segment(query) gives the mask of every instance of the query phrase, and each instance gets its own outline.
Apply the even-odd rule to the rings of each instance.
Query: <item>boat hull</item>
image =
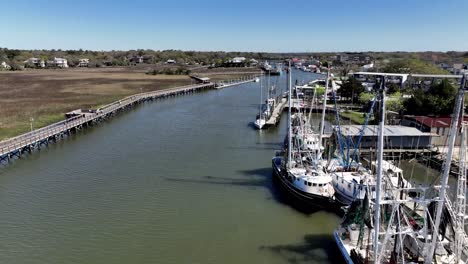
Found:
[[[272,161],[273,173],[273,182],[276,183],[284,195],[290,205],[302,212],[307,213],[311,213],[323,210],[339,213],[342,213],[342,204],[333,198],[328,197],[304,192],[295,188],[285,177],[280,167],[276,162],[275,164],[275,157]]]
[[[340,189],[335,187],[335,197],[342,203],[346,205],[349,205],[353,202],[354,198],[355,197],[351,197],[343,193],[342,192]]]
[[[354,263],[351,258],[348,252],[344,246],[340,237],[337,231],[334,231],[334,239],[338,248],[340,251],[342,256],[345,261],[346,264],[354,264]]]

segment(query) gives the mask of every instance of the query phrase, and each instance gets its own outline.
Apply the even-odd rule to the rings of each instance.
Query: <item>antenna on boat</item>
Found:
[[[377,156],[378,167],[377,170],[376,187],[374,211],[374,237],[373,241],[374,259],[374,263],[379,263],[378,250],[378,245],[379,233],[380,225],[379,227],[380,217],[380,196],[381,188],[382,168],[384,137],[385,115],[385,76],[381,75],[380,88],[378,92],[380,99],[380,108],[378,137]]]
[[[291,69],[290,71],[291,66],[291,62],[289,62],[288,81],[288,164],[288,168],[291,168],[291,160],[292,140],[291,135],[292,133],[291,114],[292,103],[291,102]]]
[[[453,153],[458,127],[460,113],[462,106],[464,98],[465,89],[466,81],[468,74],[464,74],[461,83],[458,95],[457,95],[455,107],[450,130],[450,135],[448,145],[448,150],[446,158],[444,165],[443,176],[441,180],[441,186],[439,194],[439,199],[437,204],[437,208],[431,243],[429,250],[425,258],[425,263],[427,264],[431,263],[434,255],[436,244],[438,239],[439,229],[443,207],[445,202],[446,191]]]

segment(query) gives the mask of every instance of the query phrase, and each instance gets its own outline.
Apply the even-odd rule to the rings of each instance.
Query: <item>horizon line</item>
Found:
[[[224,50],[202,50],[180,49],[154,49],[148,48],[126,49],[87,49],[79,48],[67,49],[57,48],[59,49],[52,48],[32,49],[18,48],[0,47],[0,49],[16,50],[25,51],[76,51],[83,50],[81,51],[104,52],[115,52],[138,51],[147,51],[160,52],[171,51],[194,52],[213,52],[236,53],[258,53],[281,54],[287,54],[320,53],[419,53],[434,52],[441,53],[458,52],[462,53],[464,52],[468,52],[468,50],[421,50],[417,51],[403,50],[390,50],[386,51],[380,50],[363,50],[357,51],[359,50],[351,51],[353,50],[333,51],[258,51]]]

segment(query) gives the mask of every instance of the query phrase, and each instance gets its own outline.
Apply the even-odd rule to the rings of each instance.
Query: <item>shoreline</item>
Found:
[[[92,126],[110,118],[120,112],[128,110],[139,104],[149,101],[190,94],[207,90],[212,90],[217,88],[216,83],[211,82],[205,83],[178,87],[136,94],[118,100],[99,108],[75,113],[77,114],[66,119],[32,131],[17,136],[6,140],[0,141],[0,165],[6,161],[7,165],[12,160],[19,158],[25,153],[31,154],[36,149],[40,150],[42,145],[46,146],[51,142],[55,142],[88,126]],[[255,81],[255,76],[247,80],[241,79],[235,83],[231,83],[230,86],[233,86]]]

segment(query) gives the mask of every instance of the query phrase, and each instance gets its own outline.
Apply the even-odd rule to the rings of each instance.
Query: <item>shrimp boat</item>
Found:
[[[291,72],[289,72],[289,84],[288,101],[289,105],[288,116],[288,127],[287,144],[285,144],[286,151],[279,152],[272,160],[274,180],[279,183],[281,188],[291,200],[294,206],[306,211],[315,211],[320,209],[335,210],[339,210],[342,205],[334,199],[334,190],[331,184],[332,179],[329,173],[326,172],[322,164],[319,160],[323,151],[321,144],[323,129],[323,124],[321,129],[321,133],[314,133],[307,122],[303,122],[303,118],[302,113],[295,114],[294,119],[291,114]]]
[[[465,231],[464,222],[466,218],[466,168],[467,124],[459,123],[465,90],[468,90],[465,85],[468,75],[464,75],[455,105],[448,143],[448,151],[441,179],[441,184],[437,186],[423,184],[414,186],[404,183],[401,179],[396,181],[391,179],[394,173],[399,173],[398,169],[383,161],[385,114],[380,115],[379,124],[377,158],[377,176],[375,180],[375,198],[369,195],[372,191],[368,186],[364,191],[364,198],[354,200],[349,207],[341,224],[334,232],[334,239],[346,263],[350,264],[371,263],[429,263],[462,264],[466,263],[468,248],[468,237]],[[455,141],[459,130],[461,131],[460,140],[460,168],[455,197],[455,205],[450,199],[446,191]],[[385,79],[386,75],[382,74],[378,94],[381,102],[385,102]],[[385,104],[381,103],[380,108],[380,113],[385,113]]]
[[[362,165],[359,160],[358,149],[361,143],[362,137],[373,111],[377,98],[375,97],[372,101],[370,109],[366,116],[365,121],[360,130],[360,134],[357,138],[355,143],[351,137],[344,136],[341,130],[340,119],[338,114],[337,114],[336,119],[338,123],[335,129],[336,130],[338,145],[338,153],[335,158],[331,159],[327,167],[328,170],[332,173],[333,183],[335,190],[337,199],[344,204],[349,205],[355,200],[362,200],[366,195],[371,199],[375,199],[376,185],[376,175],[370,170]],[[395,188],[400,187],[410,187],[409,183],[405,180],[401,169],[389,162],[382,160],[384,177],[385,184],[389,184]],[[332,79],[332,91],[333,97],[336,101],[336,96],[334,96],[336,90],[334,81]],[[334,108],[336,113],[340,112],[340,109]],[[338,105],[335,100],[335,107]]]

